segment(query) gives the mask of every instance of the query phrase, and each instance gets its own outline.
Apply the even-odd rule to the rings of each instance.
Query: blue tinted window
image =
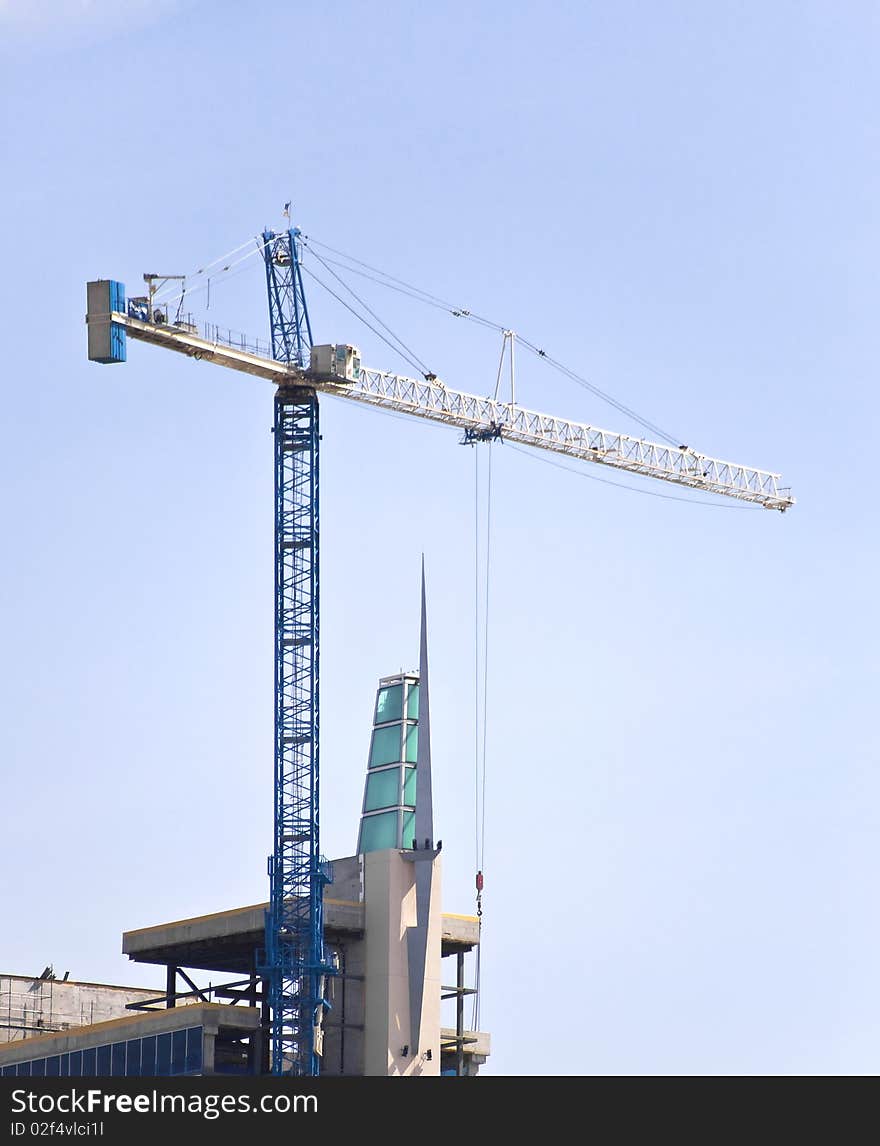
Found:
[[[16,1071],[17,1076],[30,1076],[32,1072],[31,1068],[32,1066],[31,1062],[17,1064]]]
[[[45,1059],[32,1060],[31,1067],[31,1075],[35,1077],[43,1077],[45,1074]]]
[[[85,1048],[82,1053],[82,1058],[81,1077],[94,1077],[97,1075],[96,1054],[96,1048]]]
[[[2,1071],[2,1076],[4,1077],[15,1076],[16,1072],[16,1066],[5,1066]]]
[[[109,1044],[97,1047],[96,1076],[101,1077],[109,1077],[111,1074],[111,1047]]]
[[[69,1054],[66,1053],[59,1056],[59,1075],[62,1077],[69,1077]]]
[[[120,1077],[125,1076],[126,1058],[126,1044],[123,1042],[112,1044],[111,1053],[111,1072],[112,1076]]]
[[[364,811],[373,811],[394,806],[399,803],[400,789],[400,767],[393,767],[374,772],[368,776],[367,780]]]
[[[201,1072],[202,1066],[202,1041],[203,1027],[195,1027],[187,1029],[186,1070],[187,1073],[197,1073]]]
[[[125,1072],[128,1077],[136,1077],[140,1076],[141,1070],[141,1039],[132,1039],[127,1042],[126,1047],[126,1067]]]
[[[402,719],[403,695],[403,684],[398,684],[378,690],[375,718],[375,723],[379,724],[391,721],[398,721]]]
[[[78,1051],[69,1053],[69,1077],[80,1077],[82,1072],[82,1052]]]
[[[171,1071],[171,1060],[172,1038],[170,1033],[157,1036],[156,1065],[156,1076],[168,1076]]]
[[[57,1077],[59,1076],[59,1056],[50,1056],[45,1059],[46,1066],[45,1071],[46,1076]]]
[[[401,761],[401,737],[402,733],[400,724],[393,724],[374,730],[371,746],[371,752],[369,766],[371,768]]]
[[[156,1073],[156,1036],[146,1036],[139,1041],[141,1041],[142,1056],[141,1061],[141,1077],[155,1077]]]
[[[398,813],[394,811],[371,816],[366,816],[362,819],[359,851],[362,853],[398,847]]]
[[[172,1039],[172,1049],[171,1074],[176,1075],[184,1073],[186,1066],[186,1029],[173,1032]]]

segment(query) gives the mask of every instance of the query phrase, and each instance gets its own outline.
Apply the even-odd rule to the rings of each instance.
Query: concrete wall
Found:
[[[368,1076],[439,1075],[440,1047],[441,881],[439,856],[432,863],[433,884],[431,917],[428,923],[428,954],[424,979],[425,1001],[423,1012],[422,1035],[417,1054],[412,1046],[407,931],[416,924],[415,864],[404,859],[401,851],[384,850],[366,854],[364,874],[366,920],[365,998],[365,1039],[364,1074]]]
[[[363,856],[356,856],[332,860],[333,882],[325,887],[325,898],[355,902],[363,902]]]
[[[0,1067],[136,1038],[179,1030],[188,1026],[203,1026],[203,1074],[213,1073],[215,1044],[222,1037],[251,1037],[259,1027],[259,1015],[256,1009],[214,1004],[197,1003],[190,1006],[143,1012],[127,1012],[125,1016],[88,1027],[79,1027],[4,1044],[0,1048]]]
[[[328,978],[327,983],[331,1005],[324,1018],[324,1046],[321,1067],[322,1076],[361,1076],[364,1072],[364,1041],[365,1007],[364,993],[365,945],[363,938],[354,938],[333,945],[332,949],[337,953],[339,961],[339,975]]]
[[[126,1010],[126,1003],[143,1001],[161,994],[162,990],[149,990],[55,979],[42,980],[21,976],[0,976],[0,1044],[122,1017],[133,1013]]]
[[[340,974],[327,978],[326,985],[331,1005],[324,1018],[324,1044],[320,1073],[329,1076],[362,1076],[364,1063],[364,989],[365,945],[362,931],[343,938],[334,938],[328,949],[337,955]],[[353,856],[333,860],[333,881],[325,890],[325,898],[334,904],[325,908],[325,927],[332,914],[334,918],[342,911],[342,904],[359,904],[363,902],[363,856]]]

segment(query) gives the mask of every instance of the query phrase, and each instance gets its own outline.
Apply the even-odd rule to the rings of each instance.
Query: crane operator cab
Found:
[[[361,367],[360,351],[357,347],[343,344],[330,344],[311,346],[309,372],[331,381],[348,382],[359,382]]]

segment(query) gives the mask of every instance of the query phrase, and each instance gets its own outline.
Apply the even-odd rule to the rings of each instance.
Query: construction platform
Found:
[[[264,945],[267,902],[124,932],[122,950],[131,960],[137,962],[247,975],[251,972],[254,951]],[[332,947],[346,940],[363,938],[365,926],[365,905],[360,902],[327,897],[324,901],[324,920],[325,942]],[[443,913],[442,918],[442,957],[469,952],[479,943],[479,919],[475,916]]]
[[[377,1025],[367,1017],[387,1008],[388,960],[404,941],[399,914],[388,914],[384,905],[390,902],[384,882],[379,883],[379,857],[355,856],[333,861],[333,881],[326,889],[324,900],[324,944],[336,962],[337,974],[327,977],[325,992],[330,1005],[323,1016],[322,1074],[344,1075],[380,1072],[364,1034]],[[123,932],[122,951],[132,961],[162,966],[167,970],[165,992],[129,1005],[142,1010],[174,1008],[209,1001],[245,1006],[260,1013],[262,1022],[262,1048],[252,1047],[252,1072],[268,1072],[268,999],[258,959],[265,942],[267,902]],[[437,972],[448,986],[437,982],[441,999],[456,1001],[455,1026],[439,1027],[437,1056],[451,1072],[454,1057],[457,1073],[474,1073],[489,1054],[489,1035],[464,1029],[464,1001],[473,991],[464,987],[464,957],[480,946],[480,921],[477,916],[439,913],[439,950]],[[212,977],[207,984],[197,981],[187,972],[208,972]],[[448,974],[439,971],[446,959],[453,959]],[[405,1044],[391,1056],[406,1059]],[[380,1053],[387,1059],[387,1038]],[[379,892],[368,895],[370,885]]]

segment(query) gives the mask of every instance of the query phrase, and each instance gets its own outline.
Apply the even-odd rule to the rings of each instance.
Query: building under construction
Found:
[[[489,1054],[489,1035],[467,1029],[465,1015],[473,995],[474,956],[481,938],[477,916],[442,913],[441,904],[441,846],[413,847],[420,692],[419,673],[403,673],[379,681],[356,854],[332,862],[332,878],[323,895],[323,940],[332,972],[326,975],[313,1033],[322,1076],[473,1075]],[[0,976],[0,1066],[3,1076],[88,1076],[257,1075],[272,1073],[269,993],[259,966],[269,904],[264,903],[124,932],[121,950],[133,961],[157,966],[157,991],[59,979],[51,966],[38,977]],[[430,880],[427,913],[420,920],[417,879],[423,870]]]
[[[241,1073],[356,1075],[473,1074],[489,1053],[488,1037],[465,1026],[466,956],[479,948],[479,917],[444,914],[441,907],[441,843],[434,839],[425,597],[423,576],[419,671],[380,680],[357,845],[354,855],[329,863],[321,856],[319,829],[319,398],[331,397],[455,427],[471,446],[505,441],[783,512],[795,502],[777,474],[707,456],[652,427],[665,441],[651,441],[530,410],[515,401],[514,332],[456,307],[449,313],[496,328],[502,335],[502,354],[493,398],[450,389],[397,339],[420,379],[363,367],[358,348],[346,342],[314,344],[300,265],[304,248],[323,261],[298,228],[264,232],[248,256],[222,262],[224,271],[258,252],[264,264],[271,346],[206,325],[203,330],[181,309],[188,285],[181,275],[144,274],[147,294],[128,299],[122,282],[104,279],[87,283],[88,356],[102,365],[126,362],[128,339],[274,383],[275,629],[274,817],[268,903],[125,933],[122,947],[130,959],[164,967],[164,991],[148,999],[132,991],[120,1017],[64,1027],[41,1010],[37,1028],[33,1003],[49,988],[50,1002],[86,984],[59,983],[49,976],[9,987],[6,1029],[16,1040],[0,1051],[3,1074],[142,1075]],[[538,359],[605,396],[536,345],[520,340]],[[498,396],[506,353],[510,371],[510,401]],[[440,1021],[443,1001],[454,1011],[454,1022]],[[210,284],[210,264],[196,272]],[[420,291],[432,305],[446,305]]]

